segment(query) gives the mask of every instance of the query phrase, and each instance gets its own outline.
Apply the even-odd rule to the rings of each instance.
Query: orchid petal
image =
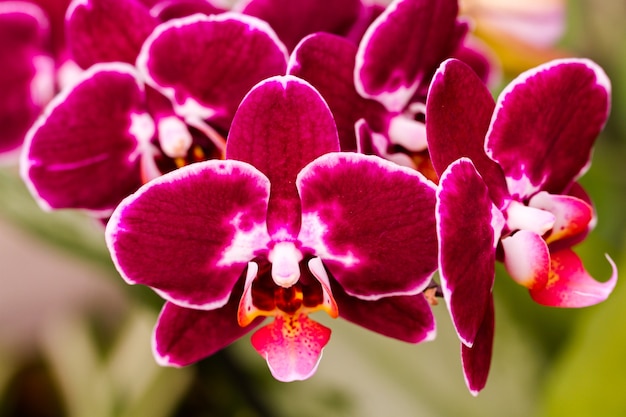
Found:
[[[296,237],[300,226],[300,202],[294,182],[299,171],[308,163],[325,153],[339,150],[338,138],[330,110],[318,92],[305,81],[292,76],[281,76],[268,79],[257,85],[243,100],[235,117],[228,137],[226,158],[248,162],[266,175],[272,184],[272,189],[268,213],[268,229],[271,235],[285,229],[292,237]]]
[[[307,35],[318,32],[325,32],[341,35],[348,32],[352,24],[356,21],[363,6],[361,0],[335,0],[331,2],[321,2],[317,0],[300,0],[296,2],[289,0],[249,0],[242,9],[242,13],[256,17],[269,23],[290,51],[298,42]]]
[[[163,22],[177,18],[187,17],[197,13],[201,13],[205,15],[217,14],[224,13],[226,10],[217,6],[206,0],[165,0],[157,3],[150,9],[150,13],[161,21]]]
[[[311,248],[324,262],[328,269],[348,294],[364,299],[373,300],[390,295],[412,295],[422,291],[427,285],[437,266],[435,222],[433,210],[435,201],[434,186],[420,174],[410,169],[401,167],[377,157],[350,153],[330,153],[319,158],[300,171],[296,182],[302,200],[303,220],[299,239],[305,248]]]
[[[544,305],[558,307],[584,307],[594,305],[605,300],[613,290],[617,282],[617,269],[614,263],[607,254],[607,258],[612,268],[612,274],[609,280],[605,282],[598,282],[585,270],[581,260],[572,250],[566,249],[551,253],[551,268],[549,280],[544,288],[532,288],[529,293],[535,302]]]
[[[343,37],[358,45],[368,28],[382,13],[385,9],[385,5],[377,3],[361,2],[361,6],[359,15],[352,25],[349,31]]]
[[[124,197],[133,192],[141,185],[140,170],[140,156],[155,130],[150,118],[146,113],[144,87],[136,78],[135,70],[127,64],[113,63],[96,65],[84,73],[80,82],[55,98],[42,116],[28,133],[21,164],[22,176],[42,207],[47,209],[68,208],[83,208],[107,215]]]
[[[233,296],[229,302],[221,308],[207,311],[185,308],[166,302],[161,312],[154,330],[152,345],[153,353],[158,363],[164,366],[186,366],[213,354],[235,341],[256,327],[262,322],[264,318],[258,318],[245,327],[239,325],[237,321],[237,313],[238,299]]]
[[[598,65],[586,59],[564,59],[550,62],[522,74],[506,87],[498,99],[496,110],[487,136],[486,149],[490,157],[499,163],[505,173],[511,194],[521,200],[541,190],[557,194],[562,192],[588,168],[593,145],[607,119],[610,103],[610,80]]]
[[[62,60],[66,58],[66,35],[65,31],[66,19],[66,12],[71,0],[38,0],[34,2],[30,1],[19,1],[3,1],[3,3],[8,4],[12,3],[24,11],[30,7],[35,3],[44,11],[50,24],[51,49],[53,55],[56,60]]]
[[[339,313],[341,317],[349,321],[367,329],[383,335],[410,343],[417,343],[434,340],[436,333],[436,325],[431,308],[423,293],[409,296],[394,296],[381,298],[377,300],[364,300],[349,295],[338,285],[334,285],[332,293],[340,307]]]
[[[357,55],[354,77],[357,91],[364,97],[374,99],[382,103],[389,111],[402,111],[421,84],[428,85],[431,75],[439,63],[452,54],[467,30],[466,24],[457,23],[458,4],[456,0],[395,0],[385,10],[370,26],[361,41]]]
[[[428,146],[433,166],[439,175],[453,162],[462,157],[470,158],[488,186],[493,199],[498,206],[502,206],[507,192],[503,173],[499,166],[485,154],[484,147],[485,135],[488,129],[495,104],[490,92],[470,67],[457,59],[449,59],[440,66],[433,78],[426,103],[426,123]]]
[[[228,13],[223,14],[207,16],[199,14],[163,23],[147,39],[137,60],[137,66],[150,84],[173,102],[178,115],[187,118],[210,119],[224,129],[228,128],[238,105],[250,88],[263,79],[274,75],[283,74],[286,68],[287,51],[267,24],[255,18]]]
[[[355,151],[357,147],[355,135],[355,122],[362,118],[372,121],[383,120],[387,112],[378,102],[362,98],[357,92],[354,86],[353,74],[354,62],[357,49],[353,43],[337,36],[325,33],[317,33],[302,40],[291,55],[288,67],[288,73],[310,82],[322,95],[333,113],[341,145],[341,151]],[[380,131],[384,129],[384,125],[380,124],[375,128]]]
[[[494,312],[493,297],[489,297],[488,303],[484,318],[476,335],[472,348],[461,343],[461,354],[464,376],[466,384],[472,395],[476,396],[485,386],[487,381],[490,368],[493,348],[494,334]]]
[[[544,287],[548,281],[550,270],[550,254],[546,243],[541,236],[536,233],[525,230],[521,230],[510,236],[502,239],[502,244],[504,251],[504,264],[511,278],[519,284],[531,289]]]
[[[310,319],[303,313],[296,317],[292,316],[278,315],[272,323],[263,327],[253,334],[251,340],[252,345],[266,360],[273,376],[279,381],[288,382],[307,379],[314,374],[318,366],[324,346],[328,343],[331,333],[330,329]]]
[[[116,61],[134,64],[143,43],[157,25],[158,21],[150,15],[148,8],[141,1],[131,0],[73,0],[68,8],[66,29],[68,45],[77,64],[85,69],[98,62],[112,62]]]
[[[45,50],[49,35],[49,23],[41,9],[33,4],[22,2],[2,2],[0,6],[0,61],[3,67],[0,76],[0,143],[0,154],[16,150],[23,143],[26,132],[36,119],[42,108],[54,93],[53,65]]]
[[[489,196],[487,187],[469,159],[463,158],[450,165],[442,175],[437,193],[437,229],[439,236],[439,263],[442,288],[443,294],[459,337],[466,346],[471,347],[486,316],[495,276],[495,251],[505,221],[500,211],[495,208]]]
[[[529,202],[529,206],[548,211],[555,216],[555,222],[550,233],[545,239],[548,244],[583,233],[586,233],[592,220],[594,215],[592,206],[587,202],[575,197],[566,195],[553,195],[546,192],[540,192],[531,198]]]
[[[181,306],[203,309],[214,309],[224,305],[247,264],[260,251],[265,249],[269,240],[264,226],[269,192],[269,180],[253,167],[243,162],[210,160],[189,165],[153,180],[122,202],[113,213],[106,230],[106,240],[114,262],[123,278],[130,284],[144,284],[152,287],[164,298]]]

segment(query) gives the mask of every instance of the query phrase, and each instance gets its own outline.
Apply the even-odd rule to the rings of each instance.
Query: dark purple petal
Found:
[[[488,130],[495,104],[491,94],[484,84],[469,66],[456,59],[451,59],[446,61],[439,67],[432,80],[426,105],[426,124],[428,145],[431,161],[437,173],[441,175],[448,166],[456,160],[463,157],[470,158],[488,186],[493,199],[501,207],[507,192],[506,183],[502,171],[498,165],[486,155],[484,147],[485,137]]]
[[[241,12],[245,14],[259,18],[269,23],[290,51],[292,50],[301,39],[310,34],[318,32],[326,32],[341,35],[347,33],[353,24],[358,18],[363,6],[361,0],[334,0],[330,2],[322,2],[318,0],[301,0],[297,1],[287,0],[251,0],[246,3]]]
[[[165,0],[156,3],[150,10],[151,14],[157,17],[160,21],[164,21],[194,15],[192,14],[201,13],[205,15],[217,14],[225,12],[226,10],[213,4],[207,0]]]
[[[504,170],[511,194],[524,198],[542,190],[558,195],[588,168],[593,145],[607,118],[610,105],[610,81],[599,66],[587,59],[566,59],[553,61],[526,72],[507,86],[498,99],[497,108],[487,138],[486,148],[488,153]]]
[[[82,81],[56,98],[28,134],[21,164],[22,175],[41,205],[47,208],[81,208],[108,214],[125,197],[141,186],[140,157],[154,130],[151,118],[145,113],[144,88],[137,80],[134,68],[125,63],[96,65],[82,75]]]
[[[143,284],[153,287],[162,297],[181,306],[205,309],[213,309],[224,305],[246,266],[259,252],[266,249],[269,240],[265,228],[265,219],[270,182],[258,171],[248,164],[235,161],[211,161],[192,164],[152,180],[122,202],[113,213],[106,230],[107,243],[113,259],[122,277],[131,284]]]
[[[237,311],[239,300],[234,293],[229,302],[223,307],[209,311],[184,308],[168,302],[163,307],[154,330],[153,339],[153,353],[158,363],[165,366],[185,366],[207,357],[215,353],[251,331],[262,322],[264,318],[259,318],[246,327],[239,326],[237,319]]]
[[[48,22],[41,9],[31,3],[11,2],[1,2],[0,7],[0,62],[2,66],[0,73],[0,154],[16,150],[22,143],[27,130],[33,123],[43,107],[54,91],[53,68],[52,60],[45,51],[45,47],[49,40]]]
[[[352,25],[349,32],[342,36],[358,45],[368,28],[382,13],[385,9],[385,5],[376,3],[370,3],[366,4],[362,3],[361,9],[356,21]]]
[[[364,299],[373,300],[390,295],[412,295],[424,290],[437,266],[437,251],[434,209],[435,199],[434,185],[414,170],[402,167],[377,157],[352,153],[333,153],[322,156],[304,168],[298,177],[297,184],[302,201],[303,220],[299,238],[304,248],[308,248],[323,260],[328,269],[348,294]]]
[[[319,156],[329,152],[338,151],[339,145],[335,126],[330,110],[318,92],[306,82],[293,76],[283,76],[268,79],[256,86],[245,98],[236,114],[228,137],[226,154],[227,158],[248,162],[265,174],[272,184],[271,190],[270,207],[268,211],[268,230],[272,235],[281,229],[286,230],[295,238],[300,226],[300,202],[295,185],[296,176],[304,166]]]
[[[433,340],[436,334],[436,323],[430,306],[422,293],[410,296],[394,296],[381,298],[377,300],[364,300],[350,296],[344,292],[340,285],[333,285],[332,292],[337,303],[340,317],[358,325],[385,336],[411,343],[416,343]]]
[[[356,89],[364,97],[373,98],[382,103],[391,111],[402,111],[421,84],[428,85],[431,76],[440,62],[449,57],[455,50],[467,30],[466,25],[457,22],[458,5],[456,0],[397,0],[390,4],[368,29],[361,41],[357,55],[355,74]]]
[[[150,15],[148,8],[140,2],[135,0],[74,0],[68,10],[66,28],[67,41],[73,57],[77,64],[86,69],[95,63],[119,61],[134,64],[143,42],[157,25],[159,21]]]
[[[362,98],[357,92],[354,85],[353,71],[357,48],[353,43],[334,35],[323,33],[317,33],[306,38],[296,47],[290,59],[288,73],[307,80],[317,89],[328,104],[333,114],[337,128],[341,145],[341,151],[355,151],[357,147],[355,135],[355,122],[363,117],[372,122],[383,117],[387,112],[383,106],[375,101]],[[381,125],[372,127],[379,131],[385,128]]]
[[[64,55],[66,51],[65,22],[66,10],[70,4],[70,0],[38,0],[34,2],[42,9],[43,9],[50,23],[50,31],[52,42],[51,49],[55,58],[58,59]],[[30,6],[25,6],[26,2],[15,2],[22,10]]]
[[[463,343],[468,346],[472,345],[486,316],[494,281],[496,247],[504,222],[503,216],[495,207],[490,199],[487,187],[470,161],[464,158],[452,163],[443,174],[438,189],[436,210],[439,239],[439,262],[442,290],[458,334]]]
[[[268,77],[286,73],[287,51],[266,23],[252,17],[228,13],[218,15],[205,16],[199,14],[167,22],[159,26],[147,40],[138,58],[137,65],[150,84],[173,101],[179,116],[210,120],[227,130],[238,105],[245,95],[255,84]]]
[[[464,375],[466,384],[472,395],[476,396],[486,385],[491,364],[494,336],[494,328],[495,320],[493,298],[490,296],[484,318],[481,324],[473,344],[471,348],[461,343],[461,355]]]

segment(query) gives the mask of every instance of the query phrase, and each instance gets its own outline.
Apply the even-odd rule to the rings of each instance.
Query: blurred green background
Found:
[[[459,345],[443,303],[434,308],[438,319],[438,336],[435,341],[415,346],[384,338],[339,320],[316,317],[334,330],[316,375],[307,381],[286,384],[272,380],[265,363],[244,338],[213,357],[182,370],[156,367],[150,351],[150,335],[161,301],[148,290],[125,285],[112,267],[98,226],[76,212],[44,213],[35,204],[18,178],[16,166],[0,168],[0,417],[59,416],[77,417],[260,416],[284,417],[343,416],[499,416],[626,416],[626,285],[620,280],[612,296],[601,305],[579,310],[562,310],[535,305],[524,291],[499,270],[495,290],[497,307],[495,351],[489,383],[476,399],[466,391],[460,366]],[[581,0],[568,2],[568,27],[559,47],[570,55],[592,58],[605,69],[613,84],[612,115],[596,146],[591,168],[581,181],[595,201],[599,221],[593,233],[577,249],[589,271],[602,281],[611,274],[604,253],[610,254],[622,272],[626,270],[626,4],[623,0]]]

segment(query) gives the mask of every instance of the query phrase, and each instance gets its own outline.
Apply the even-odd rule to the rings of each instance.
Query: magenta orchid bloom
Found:
[[[57,96],[30,132],[22,156],[22,176],[42,207],[47,209],[68,208],[84,209],[106,218],[121,200],[147,181],[169,171],[192,162],[223,156],[225,136],[239,103],[252,86],[267,77],[285,73],[288,52],[267,24],[255,18],[232,13],[207,16],[199,14],[166,22],[157,26],[144,42],[138,54],[136,67],[124,62],[100,63],[91,66],[76,85]],[[128,60],[137,52],[128,52]],[[83,64],[89,60],[79,59]]]
[[[610,83],[604,72],[592,61],[581,59],[569,59],[550,62],[522,74],[506,87],[495,103],[490,93],[469,67],[457,60],[445,61],[435,75],[429,92],[426,123],[429,149],[433,165],[440,177],[436,209],[439,244],[439,266],[443,293],[462,344],[462,360],[467,384],[472,393],[480,391],[486,383],[492,351],[494,318],[492,292],[496,259],[502,260],[509,274],[515,281],[529,289],[531,297],[540,304],[559,307],[584,307],[603,301],[612,292],[617,280],[616,267],[607,255],[614,272],[607,282],[598,282],[587,273],[581,261],[571,248],[585,237],[595,222],[593,209],[588,196],[576,181],[589,167],[592,147],[608,116],[610,104]]]
[[[264,80],[248,94],[237,111],[227,141],[226,160],[198,162],[158,177],[124,200],[114,212],[106,228],[106,240],[116,266],[127,283],[148,285],[167,300],[154,331],[153,350],[158,361],[163,365],[185,366],[212,354],[259,326],[266,316],[275,320],[253,333],[252,345],[267,361],[274,378],[283,381],[306,379],[315,372],[323,349],[329,339],[331,330],[307,317],[310,313],[321,310],[333,317],[339,316],[384,335],[413,343],[433,339],[436,325],[424,294],[438,263],[434,212],[435,186],[415,171],[372,156],[340,152],[334,119],[322,98],[307,82],[288,75]]]
[[[295,49],[290,60],[288,72],[305,79],[317,88],[329,104],[337,123],[342,149],[348,151],[359,150],[364,153],[379,155],[402,165],[416,167],[422,171],[427,171],[427,167],[421,167],[420,157],[427,166],[425,127],[423,122],[425,97],[432,75],[443,60],[467,50],[462,41],[467,31],[467,24],[457,21],[458,5],[456,0],[396,0],[370,25],[358,46],[347,40],[329,34],[319,33],[305,38]]]
[[[64,0],[31,2],[21,1],[0,1],[0,64],[2,68],[0,75],[0,147],[0,154],[11,160],[24,141],[24,136],[43,108],[52,98],[57,88],[57,71],[64,61],[63,35],[62,24],[63,12],[68,2]]]

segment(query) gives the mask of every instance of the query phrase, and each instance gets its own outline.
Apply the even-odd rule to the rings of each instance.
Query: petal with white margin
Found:
[[[437,266],[437,250],[434,213],[435,189],[433,184],[416,171],[396,165],[379,157],[352,153],[331,153],[322,156],[305,167],[298,176],[297,185],[302,201],[303,219],[299,239],[305,248],[309,248],[323,260],[328,269],[348,294],[364,299],[372,300],[391,295],[414,295],[424,290]]]
[[[469,159],[463,158],[451,164],[442,175],[437,192],[437,230],[439,238],[439,263],[442,291],[459,337],[466,346],[471,347],[484,320],[490,300],[495,276],[496,246],[499,240],[504,223],[503,215],[492,202],[486,185]]]
[[[266,177],[253,167],[243,162],[210,160],[189,165],[152,180],[122,202],[113,213],[106,230],[106,240],[114,262],[121,275],[128,283],[148,285],[157,291],[164,298],[181,306],[208,310],[218,308],[226,303],[234,285],[243,273],[247,264],[260,252],[266,250],[269,239],[266,231],[265,220],[270,185]]]

